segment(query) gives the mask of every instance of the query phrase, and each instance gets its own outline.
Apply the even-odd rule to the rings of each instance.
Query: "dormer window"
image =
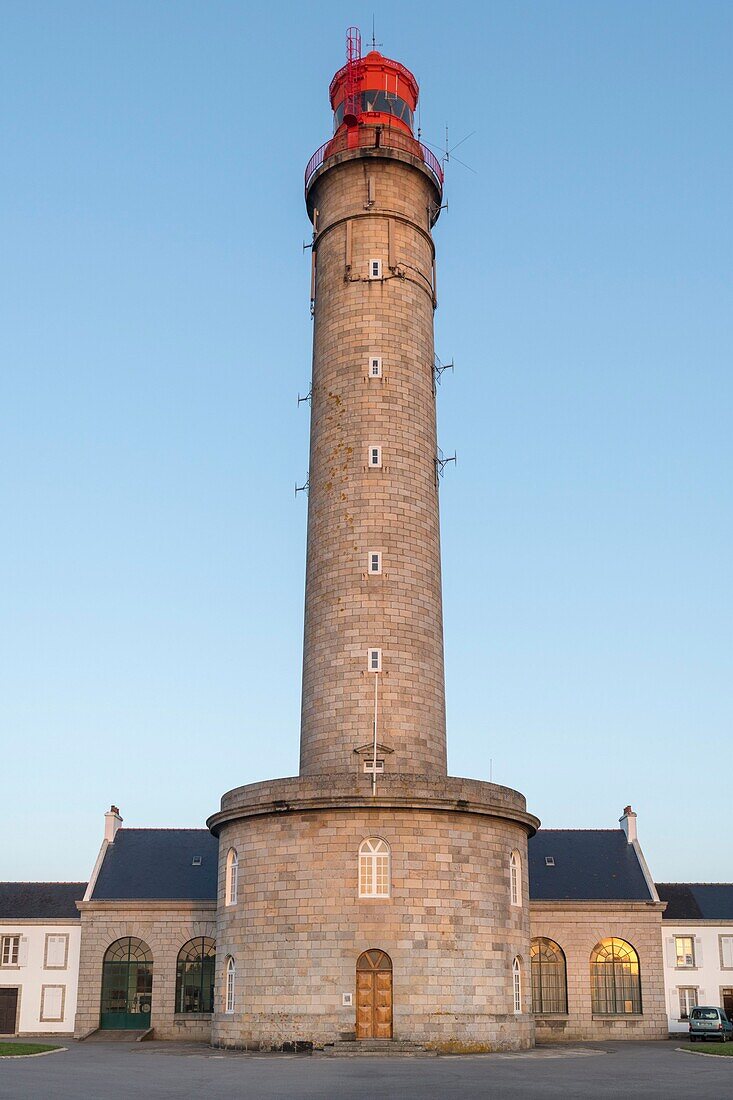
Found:
[[[547,867],[555,867],[555,861],[554,856],[546,855],[545,858],[545,863]]]
[[[192,866],[197,867],[202,866],[202,856],[198,855],[194,855],[192,859]]]

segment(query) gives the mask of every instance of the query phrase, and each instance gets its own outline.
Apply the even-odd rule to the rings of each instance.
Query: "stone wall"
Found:
[[[379,157],[360,155],[325,168],[309,190],[309,209],[318,208],[313,256],[316,264],[300,774],[354,770],[353,752],[372,740],[375,677],[367,668],[368,647],[382,649],[382,671],[379,675],[379,742],[393,751],[385,755],[386,771],[446,774],[446,750],[438,490],[436,486],[436,405],[433,389],[433,245],[429,227],[438,192],[427,172],[383,152]],[[366,457],[371,444],[382,448],[382,467],[369,468]],[[382,554],[382,573],[368,573],[368,554],[376,551]],[[382,377],[369,377],[369,356],[382,357]],[[382,260],[382,279],[369,279],[369,260]]]
[[[521,1049],[532,1045],[534,1032],[528,983],[527,828],[519,822],[471,813],[380,808],[277,813],[226,822],[220,832],[220,898],[224,889],[224,869],[228,848],[236,847],[239,859],[239,892],[236,906],[219,906],[217,935],[218,979],[212,1041],[223,1046],[279,1047],[298,1040],[323,1045],[355,1031],[355,1006],[343,1005],[344,994],[355,996],[355,966],[360,953],[374,947],[389,953],[393,966],[394,1037],[449,1049]],[[379,900],[358,898],[358,849],[363,838],[381,836],[392,847],[391,897]],[[512,849],[520,850],[523,872],[523,905],[510,905],[509,862]],[[224,1013],[223,972],[227,954],[236,962],[236,1012]],[[513,958],[519,955],[524,966],[523,1013],[514,1015],[511,971]]]
[[[556,942],[565,953],[567,970],[568,1015],[536,1016],[536,1033],[538,1040],[662,1039],[667,1037],[661,922],[664,905],[651,902],[550,902],[532,901],[530,908],[531,937],[548,937]],[[602,940],[611,937],[623,939],[637,951],[640,963],[642,1015],[609,1017],[592,1015],[590,957],[594,947]]]
[[[155,901],[113,902],[107,901],[78,902],[81,913],[81,952],[75,1036],[82,1037],[99,1026],[102,988],[102,965],[105,952],[112,942],[123,937],[136,937],[145,941],[151,949],[153,957],[153,979],[151,1024],[156,1039],[184,1039],[209,1041],[211,1032],[211,1015],[175,1014],[176,967],[179,949],[192,938],[202,936],[216,938],[216,902]]]

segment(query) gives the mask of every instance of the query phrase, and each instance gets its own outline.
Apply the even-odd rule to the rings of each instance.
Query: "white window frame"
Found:
[[[512,906],[521,906],[522,902],[521,875],[521,858],[520,853],[516,850],[512,850],[510,857],[510,901]]]
[[[680,1021],[689,1019],[690,1010],[698,1005],[698,987],[677,987],[678,999],[679,1017]]]
[[[391,896],[391,847],[382,837],[367,837],[360,843],[358,857],[358,898],[385,899]]]
[[[238,854],[235,848],[231,847],[228,851],[226,859],[225,884],[225,905],[230,906],[235,905],[237,901],[238,889]]]
[[[369,280],[376,280],[382,278],[382,263],[381,259],[374,258],[370,258],[369,263]]]
[[[46,933],[45,937],[44,954],[44,970],[66,970],[68,965],[69,943],[69,933]],[[49,960],[52,941],[56,941],[57,946],[63,946],[63,961],[59,963],[51,963]]]
[[[19,967],[20,943],[21,938],[20,934],[9,934],[2,936],[1,943],[0,962],[0,966],[5,967]]]
[[[382,362],[382,357],[376,356],[370,356],[368,366],[368,374],[370,378],[381,378],[383,373]]]
[[[382,556],[381,551],[375,551],[373,550],[368,552],[368,565],[367,572],[371,575],[380,575],[382,572]]]
[[[382,652],[380,648],[370,647],[367,652],[367,663],[368,671],[372,673],[380,673],[382,670]]]
[[[382,449],[381,445],[373,444],[369,446],[367,460],[368,467],[374,469],[382,467]]]
[[[229,955],[227,959],[225,975],[225,1002],[224,1011],[227,1015],[235,1013],[236,1002],[235,989],[236,967],[233,956]]]
[[[518,956],[513,959],[512,966],[512,980],[513,1008],[514,1014],[522,1014],[522,985],[521,962]]]
[[[675,969],[695,969],[695,937],[684,935],[674,935],[675,957]],[[684,950],[680,951],[680,941],[689,941],[690,945],[690,951],[689,953]],[[689,958],[690,961],[685,961]]]
[[[719,934],[720,969],[727,970],[733,969],[733,934]],[[726,943],[728,946],[728,962],[726,962]]]

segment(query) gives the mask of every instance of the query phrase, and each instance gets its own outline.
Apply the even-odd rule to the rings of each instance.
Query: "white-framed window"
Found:
[[[521,891],[521,858],[519,852],[515,850],[511,852],[510,861],[510,900],[512,905],[519,906],[522,904]]]
[[[363,840],[359,848],[358,888],[359,898],[386,898],[390,896],[390,866],[391,856],[390,847],[384,839],[371,837]]]
[[[675,964],[676,968],[689,968],[695,966],[694,937],[690,936],[675,936]]]
[[[382,275],[382,260],[373,258],[369,262],[369,279],[381,279]]]
[[[516,1015],[522,1013],[522,987],[521,964],[519,957],[515,957],[512,964],[513,1010]]]
[[[226,964],[225,989],[225,1013],[230,1014],[234,1013],[235,1009],[235,988],[236,968],[234,960],[232,956],[228,956]]]
[[[720,945],[720,954],[721,968],[726,969],[733,969],[733,935],[722,935],[719,937]]]
[[[40,1022],[62,1022],[64,1018],[65,995],[66,987],[62,985],[41,985]]]
[[[374,575],[382,573],[382,561],[381,552],[377,551],[370,551],[368,555],[368,573]]]
[[[680,1016],[680,1020],[685,1020],[689,1018],[690,1010],[698,1004],[698,990],[694,987],[678,987]]]
[[[382,464],[382,448],[378,445],[370,445],[368,452],[368,465],[372,468],[381,468]]]
[[[225,905],[233,905],[237,903],[238,883],[238,855],[236,849],[230,848],[227,854],[225,878]]]
[[[0,965],[5,966],[19,966],[20,935],[7,935],[2,937],[0,956]]]
[[[69,942],[69,934],[49,934],[45,936],[44,969],[66,969],[67,965]]]
[[[381,649],[375,648],[370,648],[368,651],[368,671],[375,673],[381,672]]]
[[[369,376],[372,378],[382,378],[382,358],[377,356],[370,356],[369,361]]]

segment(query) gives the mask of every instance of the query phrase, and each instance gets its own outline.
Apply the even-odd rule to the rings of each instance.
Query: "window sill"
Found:
[[[592,1014],[592,1020],[607,1020],[612,1021],[633,1019],[638,1020],[643,1019],[643,1013],[620,1013],[616,1014]]]
[[[551,1012],[543,1012],[539,1013],[534,1013],[535,1017],[541,1020],[556,1019],[565,1020],[569,1019],[570,1014],[567,1012],[559,1012],[555,1013]]]
[[[176,1012],[174,1015],[174,1022],[179,1023],[189,1020],[211,1020],[214,1012]]]
[[[21,969],[20,964],[7,964],[3,965],[0,965],[0,971],[17,971]]]

